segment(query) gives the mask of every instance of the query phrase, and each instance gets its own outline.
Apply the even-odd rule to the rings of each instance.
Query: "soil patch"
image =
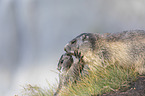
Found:
[[[138,81],[133,82],[131,85],[131,86],[127,91],[123,92],[119,91],[111,93],[101,95],[104,96],[145,96],[145,76],[139,76],[137,80]]]

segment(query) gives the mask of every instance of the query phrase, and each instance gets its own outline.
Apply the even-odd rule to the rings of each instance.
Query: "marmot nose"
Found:
[[[66,44],[64,48],[64,52],[65,50],[67,53],[68,49],[68,44]]]
[[[66,48],[65,46],[64,51],[68,52],[67,51]]]
[[[65,46],[64,51],[68,52],[67,51],[66,48]]]

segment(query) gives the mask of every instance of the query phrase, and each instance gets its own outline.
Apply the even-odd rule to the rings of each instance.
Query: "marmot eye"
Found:
[[[74,40],[70,43],[72,44],[76,43],[76,40]]]

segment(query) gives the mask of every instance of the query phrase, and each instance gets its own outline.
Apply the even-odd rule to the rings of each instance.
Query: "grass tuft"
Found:
[[[104,93],[107,93],[111,91],[116,91],[120,90],[123,91],[130,87],[129,83],[136,80],[138,75],[138,74],[134,68],[125,68],[121,66],[115,65],[111,65],[105,68],[103,67],[96,67],[96,71],[90,71],[88,76],[84,77],[82,77],[80,81],[77,81],[77,83],[72,85],[69,85],[69,87],[65,89],[66,90],[61,92],[61,96],[87,96],[96,95],[100,95]]]
[[[23,91],[21,93],[22,96],[53,96],[54,91],[55,93],[56,87],[52,87],[55,86],[57,85],[53,85],[53,86],[49,84],[48,85],[49,87],[44,89],[44,88],[39,87],[37,86],[33,86],[29,84],[27,85],[24,87],[23,86]],[[19,96],[18,94],[17,96]]]
[[[81,77],[79,81],[78,81],[74,84],[69,84],[69,86],[65,88],[60,92],[60,96],[84,96],[99,95],[113,91],[115,92],[116,91],[121,90],[119,91],[124,91],[130,87],[130,85],[129,84],[137,79],[138,74],[134,68],[132,67],[118,66],[120,65],[114,64],[116,65],[112,65],[105,67],[101,67],[99,66],[95,67],[95,71],[93,71],[89,70],[89,75],[84,76],[86,77]],[[48,89],[43,89],[37,86],[35,86],[27,85],[24,89],[22,93],[23,93],[23,96],[53,96],[54,91],[56,90],[56,86],[50,86],[50,84]]]

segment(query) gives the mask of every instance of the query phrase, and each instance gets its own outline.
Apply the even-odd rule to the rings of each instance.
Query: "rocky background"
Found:
[[[44,87],[47,87],[47,81],[53,84],[58,77],[56,68],[58,60],[63,52],[63,48],[66,43],[75,37],[83,32],[95,32],[99,33],[114,32],[118,32],[126,30],[131,30],[138,29],[145,30],[145,1],[143,0],[83,0],[0,0],[0,96],[13,96],[22,90],[22,86],[29,83],[33,85],[37,84]]]

